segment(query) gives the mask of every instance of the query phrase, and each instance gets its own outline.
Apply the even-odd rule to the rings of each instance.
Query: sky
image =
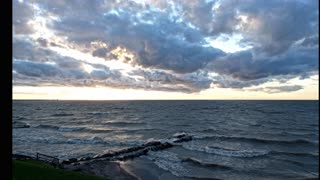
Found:
[[[254,0],[98,0],[13,0],[12,33],[12,45],[13,49],[12,66],[13,99],[121,100],[152,99],[290,99],[319,99],[319,17],[318,0],[270,0],[266,1]]]

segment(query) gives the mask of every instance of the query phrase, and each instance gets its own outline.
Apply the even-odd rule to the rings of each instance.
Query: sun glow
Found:
[[[91,65],[85,64],[82,65],[85,71],[89,73],[91,73],[94,69]]]

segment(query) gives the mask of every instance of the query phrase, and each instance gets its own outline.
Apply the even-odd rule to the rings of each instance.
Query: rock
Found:
[[[70,158],[68,161],[71,163],[77,162],[77,159],[75,158]]]
[[[112,157],[116,155],[113,153],[107,153],[100,156],[101,158]]]
[[[82,157],[80,158],[78,158],[77,161],[84,161],[86,159]]]
[[[68,160],[64,160],[63,162],[62,160],[62,164],[68,164],[72,163]]]
[[[125,160],[136,157],[139,155],[137,154],[129,154],[131,155],[123,156],[123,160]]]
[[[71,164],[74,166],[77,166],[81,164],[78,162],[76,162]]]
[[[188,133],[182,132],[178,132],[180,133],[176,133],[172,136],[176,138],[181,138],[188,135],[186,134]]]
[[[125,151],[126,153],[135,151],[145,148],[143,146],[139,146],[135,147],[129,148]]]
[[[121,157],[117,158],[118,160],[123,161],[124,159],[124,157]]]
[[[166,142],[162,144],[160,144],[160,145],[149,148],[150,150],[155,151],[162,150],[173,146],[173,145],[167,142]]]
[[[115,157],[116,156],[120,154],[120,152],[115,152],[113,153]]]
[[[165,149],[166,148],[173,147],[173,145],[167,142],[166,142],[160,146],[160,149]]]
[[[153,142],[149,142],[143,146],[146,146],[144,147],[152,146],[156,146],[161,144],[161,142],[157,141],[151,141]]]
[[[91,157],[81,158],[75,159],[77,158],[72,158],[66,161],[63,161],[64,164],[73,164],[73,165],[77,164],[82,161],[86,161],[94,159],[103,158],[105,159],[103,160],[109,161],[120,160],[120,161],[136,157],[147,154],[149,150],[156,151],[161,150],[172,147],[174,145],[168,142],[162,143],[159,141],[152,141],[145,144],[139,146],[118,150],[120,151],[109,152],[105,154],[101,155],[95,155],[92,159]],[[187,133],[180,133],[175,135],[177,138],[172,142],[181,142],[193,140],[191,136],[186,134]]]
[[[187,135],[185,136],[184,136],[180,138],[173,141],[175,143],[183,142],[187,141],[191,141],[192,139],[192,137],[188,135]]]
[[[141,153],[141,155],[146,155],[147,154],[149,150],[148,149],[144,149]]]
[[[95,159],[102,157],[99,155],[96,155],[92,158]]]

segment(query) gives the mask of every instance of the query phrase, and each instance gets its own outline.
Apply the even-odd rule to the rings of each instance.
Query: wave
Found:
[[[58,129],[61,127],[59,126],[53,125],[41,124],[39,125],[34,126],[34,128],[38,128],[51,129]]]
[[[194,158],[188,158],[181,160],[184,162],[189,162],[196,165],[201,166],[209,167],[211,168],[223,170],[232,170],[233,168],[231,167],[219,164],[217,164],[209,162],[204,162],[198,159]]]
[[[212,146],[201,147],[194,145],[187,144],[183,144],[182,147],[189,150],[195,151],[206,152],[206,153],[219,155],[233,157],[238,157],[249,158],[270,155],[283,155],[296,156],[307,157],[318,158],[319,156],[319,154],[307,153],[289,152],[275,151],[261,151],[241,150],[237,150],[220,147],[216,147]]]
[[[279,135],[287,136],[287,135],[291,136],[289,135],[293,136],[291,135],[296,136],[317,136],[317,133],[311,133],[297,132],[280,132]]]
[[[316,142],[309,141],[304,139],[288,140],[281,140],[267,139],[263,139],[248,137],[229,136],[218,135],[214,135],[212,136],[195,136],[194,139],[204,140],[207,139],[214,139],[227,140],[231,140],[244,141],[257,143],[272,144],[281,144],[288,145],[292,144],[297,145],[318,145],[318,143]]]
[[[96,128],[92,127],[75,126],[64,126],[50,125],[42,124],[34,127],[36,128],[53,129],[64,132],[68,132],[79,131],[83,132],[98,133],[104,133],[113,132],[113,130],[111,129]]]
[[[108,129],[104,129],[90,128],[85,128],[82,130],[92,133],[109,133],[114,131],[115,130]]]
[[[44,138],[36,139],[35,142],[49,144],[74,144],[78,145],[85,144],[103,144],[113,146],[133,146],[140,145],[144,142],[136,141],[124,141],[110,140],[106,140],[100,137],[94,136],[95,137],[87,138],[72,138],[66,139],[62,138],[58,139],[48,138]]]
[[[64,132],[79,131],[87,129],[88,128],[82,127],[59,127],[58,130]]]
[[[318,165],[317,164],[313,164],[308,162],[309,161],[302,161],[304,162],[293,160],[287,159],[275,158],[274,159],[286,162],[297,165],[302,167],[306,167],[307,165],[311,166],[309,165],[314,166]]]
[[[28,118],[20,116],[17,116],[12,118],[15,120],[28,120]]]
[[[57,117],[70,116],[74,116],[74,114],[70,113],[60,113],[56,114],[52,114],[51,116]]]
[[[102,115],[109,114],[109,112],[89,112],[84,114],[91,115],[99,115],[97,116]]]
[[[179,177],[184,176],[188,176],[189,173],[190,175],[189,171],[182,166],[182,159],[181,159],[174,153],[166,151],[151,151],[150,153],[149,151],[147,158],[151,160],[160,168],[170,172],[174,175]]]
[[[137,128],[133,128],[131,129],[122,129],[118,131],[122,131],[125,132],[130,133],[128,132],[132,133],[142,131],[151,131],[160,130],[160,131],[163,129],[151,128],[141,128],[135,129]]]
[[[91,138],[81,139],[77,138],[71,139],[57,139],[45,138],[37,139],[36,141],[41,143],[56,144],[108,144],[108,142],[103,140],[102,138],[98,137],[93,137]]]
[[[263,156],[269,153],[267,152],[269,151],[257,151],[241,150],[237,150],[229,149],[218,147],[202,147],[185,144],[182,144],[183,148],[194,151],[206,152],[206,153],[219,155],[233,157],[239,157],[250,158],[259,156]]]
[[[266,114],[283,114],[287,112],[284,111],[276,111],[264,110],[260,109],[256,109],[253,111],[260,112]]]
[[[123,126],[128,125],[143,125],[147,123],[139,122],[130,122],[123,121],[119,122],[104,122],[100,124],[109,125]]]
[[[187,158],[183,159],[179,158],[177,154],[172,152],[166,151],[150,151],[146,157],[147,158],[153,161],[158,167],[162,169],[170,172],[174,175],[178,177],[183,177],[195,179],[207,179],[218,180],[215,178],[211,178],[199,177],[195,176],[195,174],[191,172],[189,168],[183,164],[183,162],[187,162],[192,163],[195,165],[202,166],[206,166],[217,169],[226,170],[232,169],[233,168],[227,166],[216,164],[204,162],[202,162],[199,160],[192,158]]]
[[[319,156],[319,154],[313,153],[305,153],[291,152],[275,151],[270,151],[269,154],[272,155],[285,155],[294,156],[303,157],[307,157],[318,158]]]

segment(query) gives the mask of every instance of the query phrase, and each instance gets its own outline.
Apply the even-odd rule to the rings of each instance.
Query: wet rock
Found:
[[[74,166],[77,166],[81,164],[78,162],[76,162],[71,164]]]
[[[62,160],[62,164],[68,164],[72,163],[68,160],[64,160],[63,162]]]
[[[159,148],[160,150],[168,148],[173,146],[173,145],[167,142],[164,143],[159,146]]]
[[[118,157],[117,160],[123,161],[124,159],[124,157]]]
[[[103,158],[105,159],[103,160],[111,161],[118,160],[122,161],[133,158],[138,157],[142,155],[146,155],[147,154],[149,150],[154,151],[162,150],[165,149],[169,148],[173,146],[174,145],[168,142],[163,143],[159,141],[153,141],[137,146],[123,149],[118,151],[110,152],[107,153],[102,155],[97,155],[91,158],[92,157],[81,158],[75,159],[77,158],[72,158],[68,160],[63,162],[64,163],[71,164],[75,164],[81,161],[86,161],[94,159]],[[192,136],[191,136],[184,132],[180,133],[174,134],[175,138],[170,140],[170,142],[178,143],[192,140]]]
[[[146,148],[143,146],[136,146],[138,147],[133,147],[121,150],[117,152],[118,154],[129,153],[140,150]]]
[[[75,158],[70,158],[68,161],[71,163],[77,162],[77,159]]]
[[[175,134],[172,136],[176,138],[181,138],[187,136],[187,133],[184,132],[180,132]]]
[[[184,142],[193,140],[192,139],[192,137],[188,135],[184,136],[180,138],[173,141],[175,143]]]
[[[145,147],[152,146],[156,146],[161,144],[161,142],[157,141],[151,141],[153,142],[149,142],[144,145]]]
[[[102,158],[112,157],[115,156],[115,153],[107,153],[100,156]]]
[[[82,157],[80,158],[78,158],[77,161],[84,161],[86,159]]]
[[[120,154],[120,152],[114,152],[114,156],[116,156]]]
[[[142,155],[146,155],[147,154],[149,150],[147,149],[146,149],[142,151]]]
[[[93,159],[96,159],[102,157],[100,155],[97,155],[93,156]]]
[[[123,155],[122,160],[125,160],[133,158],[139,156],[136,154],[132,154],[124,156]]]

